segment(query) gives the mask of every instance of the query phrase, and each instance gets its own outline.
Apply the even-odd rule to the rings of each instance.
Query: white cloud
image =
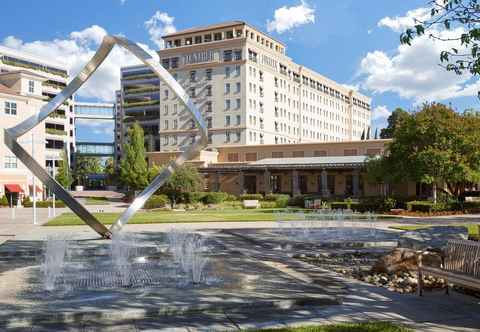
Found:
[[[422,7],[408,11],[404,16],[389,17],[385,17],[381,19],[378,23],[378,27],[386,27],[396,32],[402,32],[408,28],[410,28],[417,24],[417,20],[422,21],[427,20],[430,16],[430,9]]]
[[[74,77],[92,57],[99,46],[103,38],[107,34],[104,28],[97,25],[93,25],[83,30],[71,32],[68,38],[43,41],[39,41],[25,42],[13,36],[6,37],[1,44],[5,46],[30,53],[46,59],[51,59],[66,67],[69,71],[70,77]],[[82,87],[77,93],[78,97],[93,98],[105,101],[110,101],[114,100],[114,91],[120,88],[120,67],[141,63],[136,58],[127,51],[120,47],[116,46],[99,68]],[[138,44],[153,56],[156,56],[155,52],[143,44]]]
[[[350,90],[354,90],[354,91],[358,92],[360,88],[360,85],[358,84],[343,84],[341,85]]]
[[[127,0],[120,0],[120,4],[123,5],[125,4]]]
[[[267,28],[268,32],[276,31],[277,33],[282,34],[282,33],[305,24],[314,23],[315,21],[315,9],[309,6],[309,4],[302,0],[300,5],[288,7],[284,6],[275,10],[274,14],[274,18],[272,21],[268,20],[267,23]]]
[[[175,18],[171,16],[164,12],[156,11],[154,15],[148,20],[144,22],[145,27],[149,33],[151,41],[154,42],[157,47],[161,49],[164,48],[164,42],[161,37],[167,34],[176,32],[176,28],[173,23]]]
[[[382,105],[378,106],[373,109],[372,120],[376,121],[379,120],[387,119],[391,114],[391,113],[385,105]]]
[[[362,60],[360,65],[361,87],[376,93],[393,92],[404,98],[412,99],[416,102],[442,100],[464,96],[469,96],[477,95],[475,91],[480,85],[477,79],[468,74],[459,76],[452,72],[447,72],[443,67],[439,66],[439,56],[441,51],[458,45],[451,42],[437,42],[424,35],[413,40],[412,46],[400,45],[392,56],[381,50],[370,51]],[[450,38],[457,36],[464,31],[460,28],[452,30],[437,31],[442,38]]]

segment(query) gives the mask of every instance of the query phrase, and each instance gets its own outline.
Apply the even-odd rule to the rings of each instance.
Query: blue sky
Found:
[[[20,49],[63,62],[73,73],[77,72],[93,53],[105,33],[121,34],[139,43],[150,52],[157,50],[160,42],[158,36],[165,32],[230,20],[244,20],[279,39],[287,45],[287,54],[297,62],[303,64],[336,81],[353,86],[373,98],[374,118],[373,127],[383,127],[388,114],[397,107],[413,109],[424,101],[439,101],[451,104],[459,110],[478,106],[476,94],[480,87],[477,81],[469,77],[459,77],[452,73],[446,73],[438,65],[438,53],[445,47],[426,38],[418,39],[411,48],[399,47],[399,33],[413,23],[413,18],[425,18],[427,1],[343,0],[336,1],[314,0],[223,1],[219,0],[188,1],[180,0],[114,0],[50,1],[2,0],[2,13],[21,13],[23,15],[1,14],[0,27],[0,44]],[[118,71],[119,66],[135,63],[134,59],[122,50],[116,49],[102,68],[78,94],[80,100],[107,100],[112,98],[114,89],[119,86]]]

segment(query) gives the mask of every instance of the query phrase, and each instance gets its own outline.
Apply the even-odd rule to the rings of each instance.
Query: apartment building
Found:
[[[158,52],[161,62],[185,89],[202,113],[208,125],[210,146],[264,144],[286,144],[310,142],[328,142],[360,139],[362,133],[370,128],[371,110],[371,99],[323,76],[295,62],[287,56],[285,45],[241,20],[180,31],[163,37],[166,47]],[[139,121],[142,125],[147,121],[152,121],[153,126],[157,125],[159,131],[154,140],[155,144],[146,144],[150,151],[174,151],[190,144],[196,139],[197,130],[192,119],[164,83],[160,83],[153,73],[143,66],[122,68],[122,87],[124,103],[128,108],[129,121]]]
[[[19,123],[38,112],[40,108],[44,105],[66,86],[68,78],[68,73],[66,69],[50,61],[39,58],[35,56],[0,46],[0,162],[0,196],[7,193],[7,197],[16,199],[24,195],[33,195],[33,189],[43,193],[41,182],[37,180],[37,188],[32,188],[33,178],[31,173],[26,168],[3,143],[3,130]],[[35,159],[52,173],[57,166],[58,167],[64,150],[69,157],[71,152],[75,149],[75,133],[73,117],[73,100],[69,99],[53,114],[37,126],[30,132],[19,138],[19,142],[29,153],[33,149]]]

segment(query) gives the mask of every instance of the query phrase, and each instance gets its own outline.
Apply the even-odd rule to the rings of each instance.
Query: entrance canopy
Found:
[[[10,193],[19,193],[23,192],[23,190],[20,185],[16,184],[5,184],[5,189]]]
[[[37,186],[35,186],[36,188],[36,192],[38,193],[42,193],[43,191],[41,187]],[[33,192],[33,186],[31,185],[29,185],[29,191],[32,192]]]

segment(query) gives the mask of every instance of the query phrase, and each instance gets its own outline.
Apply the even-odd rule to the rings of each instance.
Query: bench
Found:
[[[424,284],[423,277],[427,275],[443,278],[447,284],[446,289],[446,295],[449,292],[448,283],[454,284],[468,288],[480,290],[480,242],[465,240],[449,240],[442,258],[442,262],[441,267],[422,266],[421,254],[419,257],[418,268],[418,294],[422,297]]]
[[[258,208],[260,205],[258,200],[243,200],[243,207],[246,208]]]

